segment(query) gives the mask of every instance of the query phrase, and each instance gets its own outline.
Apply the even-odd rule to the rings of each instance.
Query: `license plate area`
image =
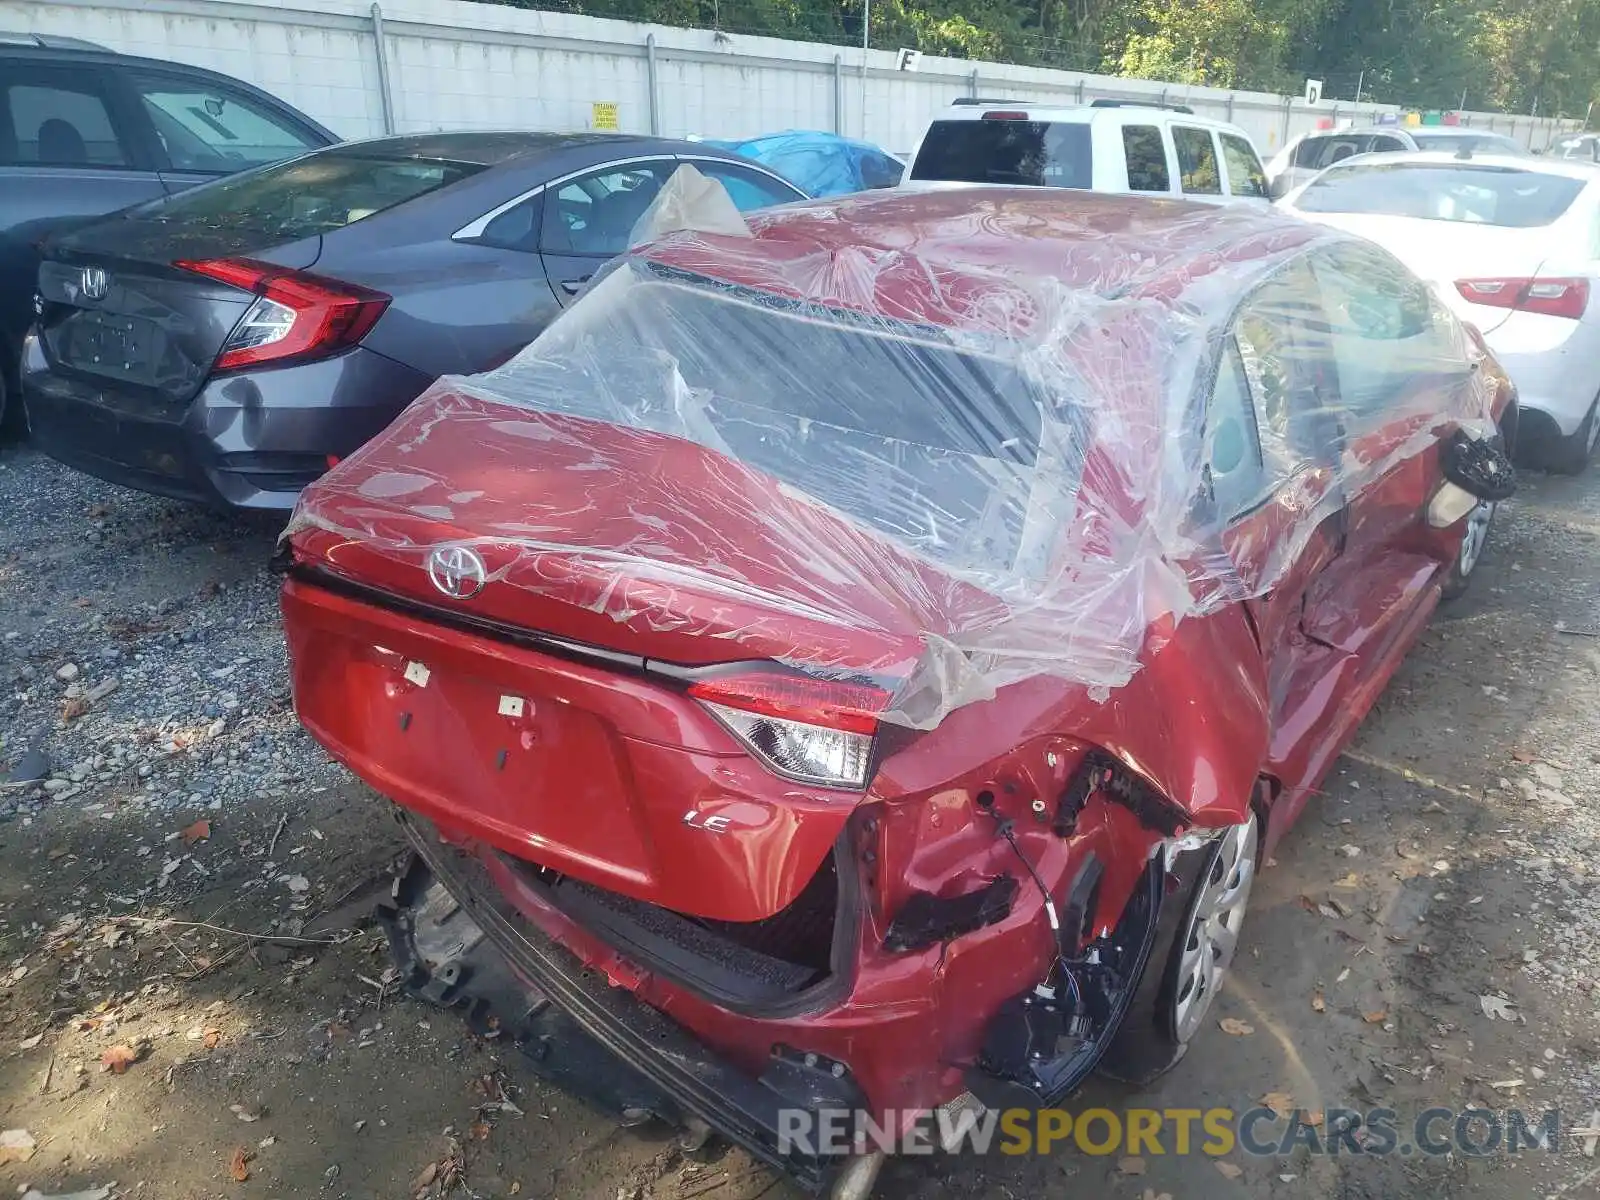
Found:
[[[629,783],[622,740],[602,717],[565,697],[535,687],[507,686],[377,646],[358,653],[351,666],[359,681],[357,692],[371,698],[356,718],[364,727],[345,731],[358,744],[383,747],[384,767],[455,814],[464,826],[492,829],[500,842],[511,839],[536,856],[541,849],[558,858],[600,865],[627,878],[646,879],[649,859]]]
[[[160,333],[153,323],[143,318],[96,311],[84,311],[70,317],[58,327],[54,346],[61,361],[70,366],[121,381],[146,385],[153,384]]]

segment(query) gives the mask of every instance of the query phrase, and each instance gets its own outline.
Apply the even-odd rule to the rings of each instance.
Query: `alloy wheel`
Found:
[[[1496,502],[1483,501],[1469,514],[1458,554],[1458,574],[1463,580],[1472,573],[1481,557],[1488,538],[1490,527],[1497,508]]]
[[[1249,820],[1228,830],[1221,838],[1203,885],[1196,896],[1184,935],[1177,975],[1174,1012],[1175,1034],[1179,1042],[1187,1042],[1197,1031],[1212,1006],[1233,957],[1254,878],[1258,833],[1256,818],[1252,815]]]

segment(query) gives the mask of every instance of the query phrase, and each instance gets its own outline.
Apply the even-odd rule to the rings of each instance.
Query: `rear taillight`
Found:
[[[1582,278],[1526,278],[1525,277],[1462,279],[1455,286],[1462,297],[1474,304],[1571,319],[1580,319],[1586,310],[1590,291],[1589,280]]]
[[[780,671],[748,671],[714,677],[693,683],[688,692],[713,714],[769,768],[786,777],[832,787],[863,789],[868,780],[880,715],[889,708],[892,693],[870,684],[822,679]]]
[[[256,294],[257,299],[234,328],[217,356],[213,369],[219,371],[327,356],[355,345],[371,330],[391,300],[387,295],[352,285],[247,259],[182,260],[174,266]]]

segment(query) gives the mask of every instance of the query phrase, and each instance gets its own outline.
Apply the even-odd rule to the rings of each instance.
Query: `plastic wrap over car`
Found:
[[[1273,589],[1320,526],[1447,437],[1490,435],[1493,392],[1468,333],[1409,275],[1361,274],[1372,248],[1341,234],[1268,212],[997,188],[940,194],[878,193],[749,216],[729,230],[724,212],[698,230],[689,205],[668,231],[609,264],[575,305],[514,360],[482,376],[441,379],[387,430],[307,492],[289,530],[298,554],[339,568],[343,553],[402,565],[426,586],[429,555],[442,545],[470,545],[486,565],[488,585],[460,605],[476,619],[536,625],[559,608],[575,641],[677,661],[773,660],[832,678],[889,681],[888,722],[927,730],[956,708],[1038,675],[1068,680],[1102,701],[1160,652],[1178,623]],[[1249,387],[1261,412],[1228,406],[1224,393]],[[1323,266],[1312,269],[1316,250],[1344,247]]]
[[[904,172],[905,164],[872,143],[823,132],[789,131],[743,140],[722,140],[709,143],[749,158],[786,177],[813,197],[824,198],[853,192],[897,186]]]

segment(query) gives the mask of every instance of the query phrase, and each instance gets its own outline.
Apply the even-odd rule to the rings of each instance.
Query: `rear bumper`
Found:
[[[362,348],[326,361],[213,379],[188,404],[171,404],[103,382],[52,370],[34,338],[28,340],[22,362],[23,397],[30,435],[42,451],[71,467],[122,486],[174,498],[231,508],[291,509],[302,487],[326,470],[328,455],[346,456],[383,427],[430,382],[417,372]]]
[[[1566,437],[1576,433],[1600,392],[1600,341],[1579,323],[1556,318],[1515,314],[1485,338],[1497,360],[1516,386],[1520,407],[1534,419],[1524,422],[1530,445],[1546,437]],[[1547,344],[1530,340],[1535,324],[1556,326]],[[1554,340],[1557,334],[1566,335],[1564,340]]]
[[[828,1079],[836,1094],[826,1097],[783,1086],[769,1074],[758,1079],[728,1062],[677,1023],[606,980],[524,918],[499,895],[476,858],[430,839],[413,821],[402,819],[419,859],[397,885],[394,905],[379,911],[404,977],[413,991],[432,1002],[466,1009],[468,1018],[508,1034],[541,1074],[602,1108],[623,1116],[642,1110],[675,1124],[693,1116],[810,1191],[820,1191],[847,1159],[817,1155],[784,1131],[794,1128],[792,1113],[859,1109],[847,1081]],[[436,880],[465,914],[437,944],[450,944],[456,956],[442,963],[423,943],[429,889]],[[490,946],[480,947],[475,936],[480,933]],[[504,976],[508,965],[516,981]]]

